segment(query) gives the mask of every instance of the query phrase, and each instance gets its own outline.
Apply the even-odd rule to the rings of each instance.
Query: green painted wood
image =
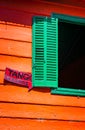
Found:
[[[32,51],[33,55],[32,62],[32,79],[33,87],[50,87],[52,88],[51,93],[54,94],[68,95],[77,96],[85,96],[85,90],[78,89],[64,88],[58,86],[58,19],[56,18],[59,18],[60,22],[62,21],[71,23],[84,24],[84,19],[79,18],[75,19],[73,16],[72,20],[70,16],[68,16],[64,18],[64,14],[62,17],[59,15],[54,15],[56,16],[55,18],[41,17],[34,17],[33,20],[33,34],[32,32],[33,36]]]
[[[67,64],[71,61],[69,61],[71,57],[71,60],[73,56],[74,57],[73,55],[69,55],[69,51],[72,45],[73,44],[70,44],[74,42],[73,47],[74,45],[76,42],[77,41],[71,41],[71,36],[73,35],[69,35],[68,36],[68,32],[71,34],[72,34],[72,33],[74,30],[74,34],[78,32],[78,31],[77,29],[73,30],[71,28],[71,27],[69,28],[66,24],[69,23],[73,24],[71,25],[75,27],[77,25],[84,25],[81,27],[84,27],[85,25],[85,18],[76,17],[72,16],[64,15],[65,14],[60,14],[52,13],[52,17],[57,18],[58,18],[59,23],[58,26],[59,24],[59,29],[63,29],[61,31],[62,31],[61,38],[60,36],[60,30],[58,30],[59,32],[59,44],[58,42],[59,46],[58,44],[59,48],[58,47],[59,51],[59,55],[58,53],[59,57],[60,58],[58,59],[63,61],[59,61],[59,69],[62,69],[62,64],[66,64]],[[85,90],[77,89],[76,90],[74,86],[74,89],[70,88],[66,88],[60,87],[58,85],[58,88],[52,89],[51,92],[53,94],[69,95],[76,96],[85,96]],[[63,24],[67,26],[63,26],[62,22],[63,23],[65,23],[65,24]],[[66,61],[66,63],[65,63],[64,58],[65,57]],[[64,55],[65,55],[65,51],[66,53],[66,58]],[[70,46],[69,47],[69,48],[66,47]],[[69,27],[70,26],[71,26],[70,24]],[[70,38],[70,42],[69,40]],[[78,57],[77,55],[76,57]],[[64,27],[61,27],[62,26]]]
[[[60,22],[65,22],[74,24],[83,25],[85,26],[85,18],[83,18],[75,16],[71,16],[62,14],[52,13],[51,17],[52,16],[54,18],[58,18]]]
[[[33,29],[32,36],[32,58],[32,79],[33,87],[52,87],[57,88],[58,86],[58,19],[45,17],[38,17],[38,16],[33,18],[32,31]]]
[[[77,89],[63,88],[59,88],[58,86],[58,89],[53,89],[51,90],[51,94],[56,94],[65,95],[78,96],[83,96],[84,98],[85,94],[85,90]]]

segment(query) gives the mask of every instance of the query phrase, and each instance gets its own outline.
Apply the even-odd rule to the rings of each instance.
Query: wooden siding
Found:
[[[0,54],[12,55],[13,56],[27,57],[31,57],[32,55],[31,56],[32,51],[31,53],[32,47],[31,46],[31,42],[19,41],[14,40],[10,39],[6,39],[2,38],[0,39],[0,43],[4,43],[0,46]],[[29,49],[29,54],[28,52]]]
[[[0,87],[1,91],[0,92],[1,93],[0,100],[0,128],[5,129],[20,129],[24,130],[29,128],[30,130],[34,130],[34,126],[36,130],[37,130],[41,128],[42,130],[49,129],[47,130],[57,129],[62,130],[63,127],[66,130],[72,129],[74,130],[78,129],[79,130],[84,130],[85,124],[85,114],[84,116],[85,110],[85,100],[84,98],[63,96],[53,95],[50,94],[50,90],[48,89],[43,90],[42,88],[40,89],[38,89],[36,88],[29,92],[28,92],[27,88],[22,87],[18,86],[10,85],[3,85],[1,86]]]
[[[31,56],[32,58],[31,49],[31,45],[32,41],[31,36],[32,33],[31,32],[32,30],[30,26],[26,26],[13,23],[4,22],[0,22],[0,45],[1,43],[0,52],[0,68],[1,72],[3,69],[4,71],[7,66],[13,68],[13,69],[17,69],[25,71],[27,71],[31,72]]]
[[[58,121],[52,120],[54,121],[50,120],[46,120],[46,121],[38,119],[37,120],[25,119],[18,119],[14,120],[16,119],[5,118],[1,118],[0,121],[0,129],[4,130],[3,129],[3,128],[7,130],[9,129],[12,130],[17,130],[15,129],[22,130],[35,130],[33,129],[37,130],[41,130],[39,129],[43,130],[47,130],[45,129],[50,130],[57,130],[55,129],[60,130],[70,130],[68,129],[77,130],[82,130],[80,129],[84,130],[85,128],[85,123],[83,122],[79,122],[81,123],[77,122],[62,121]]]
[[[4,82],[4,76],[5,68],[8,67],[18,70],[28,72],[32,72],[31,67],[32,69],[32,54],[31,50],[32,46],[32,16],[37,15],[43,15],[50,16],[51,12],[56,12],[60,13],[80,16],[84,17],[85,13],[85,9],[84,8],[67,6],[67,5],[56,4],[56,5],[52,3],[52,5],[50,4],[45,5],[45,3],[36,1],[30,2],[29,2],[28,6],[27,3],[20,2],[12,2],[14,3],[4,1],[0,1],[0,7],[1,5],[0,12],[1,10],[0,17],[0,70],[0,129],[5,130],[5,129],[16,130],[16,129],[21,130],[32,130],[36,129],[37,130],[39,129],[44,130],[48,129],[49,130],[57,130],[55,129],[62,130],[71,130],[69,129],[76,130],[84,130],[85,128],[85,98],[83,97],[64,96],[58,95],[51,95],[50,93],[50,89],[44,88],[35,88],[29,92],[28,93],[28,88],[23,87],[7,83]]]
[[[77,6],[81,7],[85,7],[85,0],[80,0],[82,1],[78,0],[67,0],[69,1],[65,0],[52,0],[52,2],[56,2],[54,3],[58,2],[56,3],[66,4],[74,6],[76,6],[79,7]],[[44,1],[51,2],[50,0],[36,0],[39,1]]]
[[[63,14],[67,14],[69,15],[76,16],[85,17],[85,8],[74,6],[69,5],[65,4],[60,4],[56,2],[57,3],[49,2],[43,2],[42,0],[40,1],[34,0],[26,2],[28,1],[24,1],[24,3],[23,5],[23,1],[19,1],[15,0],[15,1],[8,3],[10,2],[6,2],[6,0],[1,0],[0,3],[0,20],[9,22],[13,22],[21,24],[30,25],[31,27],[32,23],[32,17],[35,15],[39,15],[50,16],[52,12]]]

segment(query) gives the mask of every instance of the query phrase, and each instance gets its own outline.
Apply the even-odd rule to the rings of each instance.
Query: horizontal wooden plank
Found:
[[[17,86],[9,85],[3,85],[1,86],[0,87],[0,101],[10,102],[14,102],[18,103],[16,102],[27,103],[41,104],[54,105],[69,106],[84,107],[85,109],[85,98],[83,97],[77,97],[67,96],[55,95],[51,95],[50,93],[50,89],[44,88],[32,88],[34,89],[29,92],[28,93],[28,88],[21,87]]]
[[[35,14],[30,13],[25,11],[13,9],[11,8],[12,9],[8,8],[7,7],[6,9],[5,4],[4,2],[4,6],[5,7],[1,6],[1,2],[0,4],[0,20],[10,22],[21,24],[28,25],[26,26],[31,26],[32,24],[32,18]],[[10,7],[15,7],[13,5]],[[26,5],[31,5],[29,4],[28,4]],[[20,7],[20,2],[19,5]]]
[[[16,119],[4,118],[0,118],[0,129],[5,130],[5,129],[8,130],[8,129],[13,130],[17,130],[15,129],[22,130],[35,130],[33,129],[37,130],[41,130],[39,129],[43,130],[47,130],[45,129],[50,130],[85,130],[85,122],[79,122],[63,121],[57,121],[57,120],[55,121],[51,120],[53,121],[49,120],[39,120],[23,119]]]
[[[5,72],[4,71],[0,71],[0,84],[4,84],[4,74]]]
[[[13,25],[13,23],[9,24],[11,23],[7,24],[5,21],[4,23],[0,23],[0,38],[6,38],[10,39],[23,41],[32,42],[32,30],[30,26],[30,28],[23,25],[22,27],[22,25],[20,26],[16,24]]]
[[[58,1],[58,3],[60,3],[60,4],[65,4],[68,5],[68,6],[71,5],[71,6],[76,6],[77,7],[78,6],[78,7],[85,7],[85,1],[84,0],[81,0],[81,1],[80,0],[69,0],[68,2],[67,0],[61,0],[61,1]],[[57,1],[48,1],[48,2],[52,3],[52,4],[55,3],[56,5]],[[36,0],[36,1],[44,1],[44,0]],[[46,1],[47,1],[47,0]]]
[[[85,8],[82,8],[82,7],[71,6],[66,4],[59,4],[59,2],[63,3],[60,1],[55,3],[53,2],[44,1],[43,0],[39,2],[39,1],[27,1],[27,2],[22,1],[22,2],[19,3],[16,1],[16,2],[10,2],[10,5],[9,2],[7,3],[5,1],[1,2],[1,7],[3,7],[4,4],[4,7],[13,7],[17,13],[17,14],[15,13],[16,15],[14,15],[14,11],[12,11],[13,9],[8,8],[11,10],[9,11],[8,15],[7,15],[8,17],[5,16],[7,13],[4,13],[4,16],[3,17],[5,17],[6,20],[7,18],[13,20],[10,18],[9,17],[12,17],[14,21],[16,18],[19,19],[19,15],[21,19],[20,19],[21,22],[23,20],[23,21],[27,21],[27,19],[30,19],[28,18],[26,19],[26,17],[23,16],[26,14],[24,13],[24,15],[23,15],[23,13],[22,13],[22,17],[21,18],[20,11],[22,10],[22,12],[25,12],[29,14],[31,12],[31,13],[36,13],[36,15],[40,15],[41,14],[41,15],[50,15],[52,12],[55,12],[55,13],[60,13],[60,14],[68,14],[68,15],[73,15],[73,16],[81,16],[81,17],[85,17]],[[12,11],[13,13],[10,13],[10,11]],[[13,16],[16,16],[14,19]],[[17,14],[18,14],[18,17],[17,17]],[[30,5],[29,7],[28,5]],[[13,16],[11,14],[13,14]],[[17,11],[17,10],[19,10]],[[84,1],[84,0],[83,0]],[[72,2],[71,2],[72,3]],[[76,4],[77,4],[77,3]],[[8,12],[8,11],[7,11]],[[18,12],[19,11],[19,12]]]
[[[18,70],[27,72],[31,72],[31,65],[32,67],[31,62],[31,58],[26,58],[16,57],[12,56],[0,55],[0,70],[5,70],[6,66],[7,67]]]
[[[62,4],[62,1],[61,4],[59,2],[53,3],[55,2],[42,1],[38,2],[40,1],[32,1],[34,2],[30,1],[29,11],[31,12],[35,12],[36,14],[51,15],[52,12],[63,14],[69,14],[67,15],[77,16],[84,17],[85,15],[85,8],[80,7],[72,6],[66,4]],[[28,11],[28,9],[26,5],[22,6],[23,10]]]
[[[0,54],[14,55],[17,56],[30,57],[32,57],[32,46],[31,48],[32,44],[31,43],[22,41],[23,42],[8,39],[0,39],[0,44],[1,42],[0,49]]]
[[[31,118],[36,119],[34,118],[39,119],[52,119],[67,120],[81,121],[85,121],[85,108],[69,107],[61,106],[43,105],[27,104],[23,104],[7,103],[0,103],[0,117],[14,117],[19,118],[17,117],[22,118]]]

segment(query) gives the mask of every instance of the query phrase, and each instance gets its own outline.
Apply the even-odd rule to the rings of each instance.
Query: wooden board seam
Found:
[[[13,41],[23,42],[24,45],[24,42],[28,43],[28,44],[33,42],[28,41],[15,39],[9,38],[0,37],[0,39],[4,40],[8,40]]]

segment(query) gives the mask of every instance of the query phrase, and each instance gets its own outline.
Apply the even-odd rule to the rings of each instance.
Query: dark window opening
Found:
[[[85,76],[85,46],[84,48],[85,40],[85,26],[81,25],[74,24],[62,22],[59,22],[58,31],[58,46],[59,50],[58,54],[59,60],[59,87],[71,88],[78,89],[85,89],[85,80],[84,82]]]

